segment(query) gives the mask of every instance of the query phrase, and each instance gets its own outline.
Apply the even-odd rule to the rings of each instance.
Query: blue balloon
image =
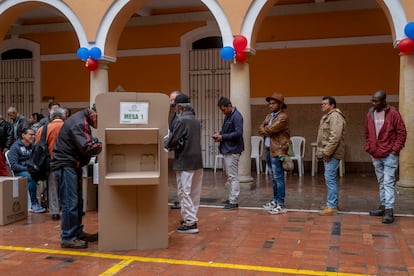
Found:
[[[409,24],[408,22],[404,29],[405,35],[409,38],[414,39],[414,22],[410,22]]]
[[[234,47],[226,46],[222,48],[220,54],[223,59],[229,61],[234,59],[235,54],[235,50],[232,48]]]
[[[79,48],[77,52],[77,56],[82,60],[87,60],[89,58],[90,54],[88,49],[84,47],[80,47],[82,48]]]
[[[97,47],[94,47],[90,49],[90,57],[92,57],[94,59],[100,59],[102,55],[102,54],[101,50]]]

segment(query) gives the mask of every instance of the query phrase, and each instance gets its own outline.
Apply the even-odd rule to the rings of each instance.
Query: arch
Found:
[[[404,32],[404,28],[408,21],[405,13],[404,9],[399,0],[377,0],[377,2],[381,7],[384,11],[389,21],[393,36],[394,44],[395,45],[402,39],[406,37]]]
[[[84,46],[89,45],[85,31],[79,19],[69,6],[63,1],[55,0],[40,0],[36,2],[38,2],[55,8],[61,12],[66,17],[73,27],[78,38],[80,46]],[[13,8],[14,6],[27,4],[27,1],[23,0],[11,0],[13,1],[8,1],[4,3],[0,6],[0,16],[6,11]]]
[[[216,36],[221,35],[216,25],[212,22],[208,21],[206,27],[198,28],[183,35],[180,40],[181,49],[180,54],[181,74],[181,90],[189,92],[188,81],[188,77],[189,65],[188,54],[192,47],[192,42],[210,36]]]
[[[104,17],[101,21],[101,23],[98,28],[96,38],[96,47],[98,47],[103,50],[103,55],[105,56],[104,51],[105,53],[105,46],[107,42],[108,37],[110,33],[110,29],[112,25],[114,22],[114,20],[123,8],[128,4],[129,0],[121,0],[119,1],[114,1],[114,2],[110,7]],[[110,58],[106,56],[105,58],[110,61]],[[111,61],[115,61],[114,57]]]
[[[34,110],[40,110],[41,95],[40,88],[41,87],[40,82],[41,77],[40,74],[41,70],[40,63],[40,45],[30,40],[19,38],[11,38],[2,42],[0,49],[0,54],[9,50],[18,48],[27,50],[32,52],[33,77],[34,81],[33,83],[34,99],[33,104]]]
[[[218,1],[212,0],[201,0],[209,9],[215,18],[220,30],[223,41],[223,46],[232,46],[233,40],[233,34],[228,20],[223,10],[217,2]]]

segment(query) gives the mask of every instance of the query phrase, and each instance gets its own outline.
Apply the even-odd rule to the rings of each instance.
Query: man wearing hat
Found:
[[[176,231],[180,233],[198,233],[199,231],[197,224],[198,220],[197,214],[199,209],[203,172],[203,165],[201,143],[201,124],[194,116],[188,95],[180,94],[175,97],[174,104],[177,117],[174,128],[171,134],[165,142],[165,148],[175,151],[175,156],[173,164],[173,168],[176,172],[177,190],[178,198],[180,202],[181,208],[182,221]]]
[[[263,205],[263,208],[270,214],[282,214],[287,212],[285,204],[285,177],[283,165],[284,158],[288,156],[288,152],[290,140],[290,133],[288,115],[283,109],[288,108],[284,102],[284,98],[283,94],[276,92],[271,97],[267,97],[266,100],[268,102],[271,113],[267,115],[265,119],[259,127],[258,132],[265,137],[266,158],[270,159],[273,185],[273,200]]]

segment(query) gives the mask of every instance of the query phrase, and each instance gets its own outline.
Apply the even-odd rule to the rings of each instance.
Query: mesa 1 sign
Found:
[[[120,105],[120,124],[148,124],[148,113],[149,103],[147,102],[121,102]]]

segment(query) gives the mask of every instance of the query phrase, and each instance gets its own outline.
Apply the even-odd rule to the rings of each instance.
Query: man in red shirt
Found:
[[[405,143],[407,135],[405,124],[399,112],[393,107],[386,104],[386,92],[379,90],[373,95],[372,102],[372,106],[367,114],[366,119],[365,131],[366,137],[364,149],[371,155],[377,179],[379,184],[380,200],[381,204],[377,210],[373,210],[368,213],[372,216],[383,216],[382,223],[391,223],[394,221],[393,210],[395,198],[395,173],[398,167],[399,154]]]

